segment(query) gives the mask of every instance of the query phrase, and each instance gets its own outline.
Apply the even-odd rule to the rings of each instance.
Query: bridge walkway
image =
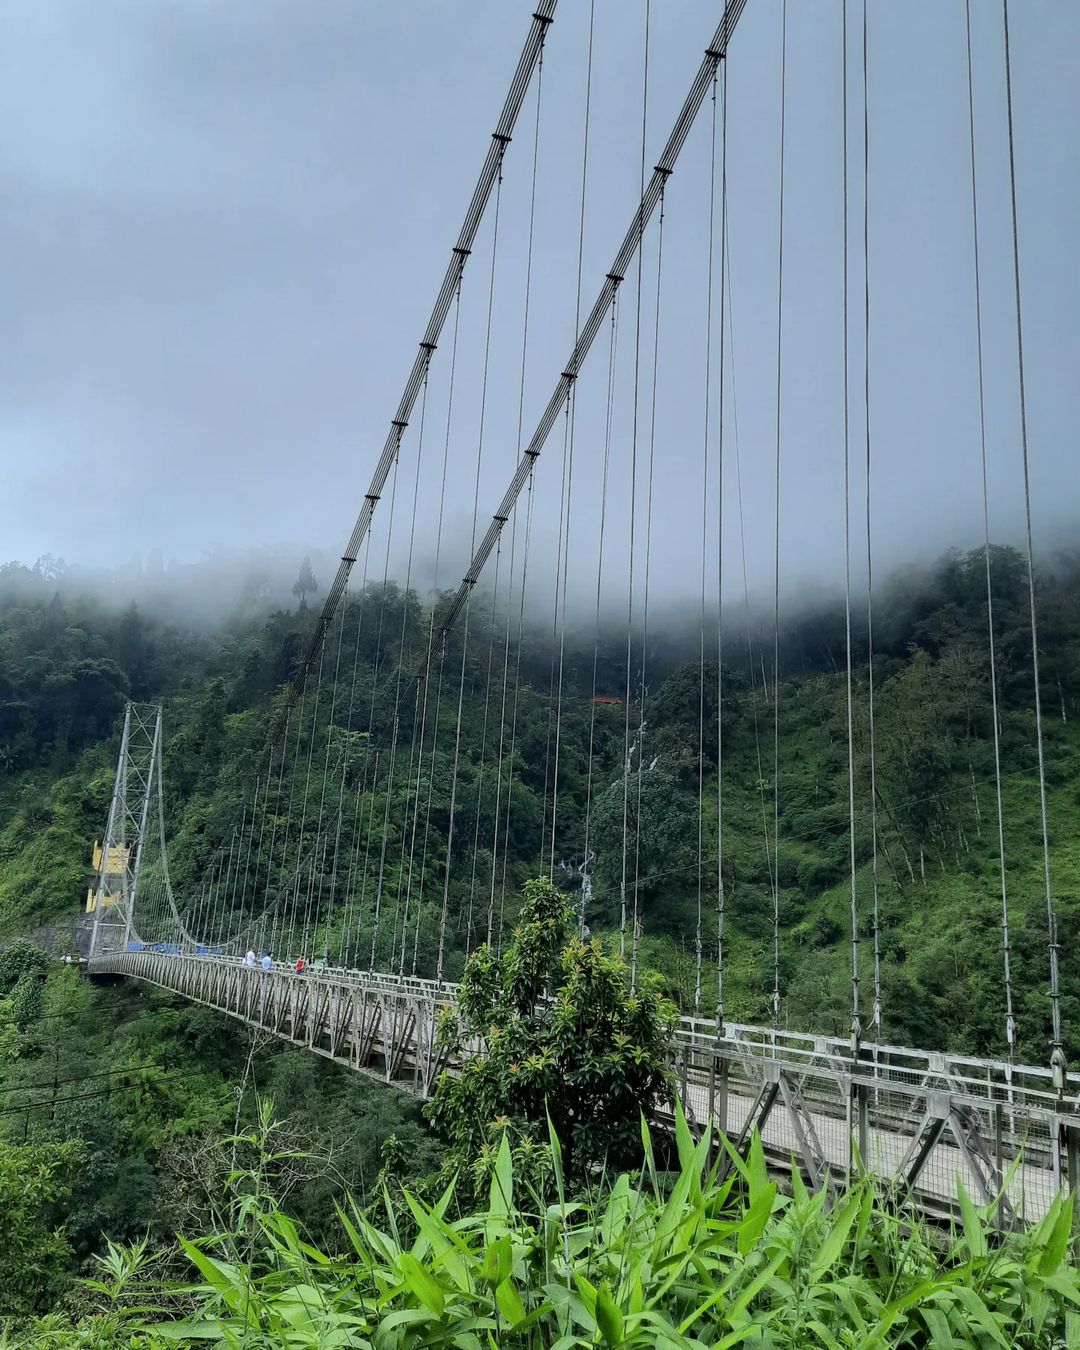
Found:
[[[1076,1180],[1080,1109],[1080,1075],[1070,1075],[1066,1098],[1057,1099],[1048,1069],[884,1045],[864,1045],[857,1065],[845,1039],[727,1023],[719,1036],[713,1022],[682,1018],[672,1043],[672,1073],[677,1095],[696,1131],[712,1125],[739,1142],[756,1124],[775,1163],[797,1159],[811,1184],[833,1184],[852,1164],[852,1147],[883,1180],[905,1183],[924,1211],[949,1212],[959,1179],[978,1202],[990,1202],[1004,1187],[1003,1216],[1032,1222],[1043,1215],[1065,1179]],[[170,990],[375,1079],[423,1097],[431,1095],[440,1072],[455,1069],[437,1035],[440,1016],[453,1007],[456,985],[374,972],[311,968],[300,976],[282,963],[265,972],[234,957],[175,955],[146,951],[103,954],[90,959],[89,973],[130,976]]]

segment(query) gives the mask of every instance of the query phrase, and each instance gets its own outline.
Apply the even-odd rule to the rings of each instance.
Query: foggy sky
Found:
[[[53,553],[81,563],[120,563],[154,549],[185,561],[220,546],[305,545],[339,553],[366,490],[529,23],[532,3],[515,0],[9,0],[0,19],[0,259],[0,455],[4,471],[2,559]],[[605,597],[625,594],[637,384],[635,566],[661,596],[699,593],[704,529],[707,591],[714,590],[721,537],[726,589],[742,587],[742,508],[749,589],[768,593],[774,565],[780,68],[780,0],[751,0],[732,44],[728,94],[729,281],[723,479],[718,460],[719,229],[714,250],[712,381],[705,392],[710,105],[704,108],[667,192],[654,424],[652,371],[658,222],[646,238],[639,321],[636,274],[626,277],[620,301],[604,555]],[[871,1],[869,43],[870,414],[875,567],[981,537],[964,6],[960,0]],[[841,56],[839,0],[798,0],[789,6],[782,369],[780,566],[785,589],[836,575],[842,564],[843,468]],[[490,210],[463,283],[452,420],[446,426],[453,313],[431,371],[416,518],[411,518],[420,408],[403,445],[389,558],[389,498],[380,503],[368,569],[405,575],[411,539],[413,580],[456,584],[470,552],[479,449],[478,531],[484,530],[516,462],[535,89],[529,93],[506,159],[493,289]],[[1016,0],[1010,7],[1031,470],[1038,541],[1072,524],[1080,501],[1076,430],[1080,413],[1080,5]],[[527,439],[565,362],[574,336],[588,4],[562,0],[545,51],[523,425]],[[1000,4],[972,2],[992,533],[1014,539],[1022,511]],[[582,308],[590,306],[630,218],[639,188],[643,4],[598,0],[585,212]],[[573,591],[588,596],[596,587],[607,376],[607,328],[578,384],[569,537]],[[849,0],[849,284],[853,530],[864,530],[861,4]],[[645,165],[651,170],[723,6],[714,0],[653,4]],[[536,468],[531,562],[535,585],[548,585],[558,544],[562,424]],[[493,324],[483,431],[480,422],[488,298]],[[436,527],[446,446],[447,488],[442,537]],[[649,451],[654,455],[651,527],[647,529]]]

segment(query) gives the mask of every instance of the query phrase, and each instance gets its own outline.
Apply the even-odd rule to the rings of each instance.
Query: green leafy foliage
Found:
[[[0,1009],[4,1010],[0,1015],[5,1023],[11,1023],[20,1033],[25,1033],[36,1024],[43,1011],[43,992],[48,959],[44,952],[25,939],[19,939],[0,954]]]
[[[219,1222],[229,1175],[239,1164],[252,1168],[261,1160],[257,1147],[229,1142],[233,1131],[259,1122],[258,1088],[272,1094],[278,1103],[279,1155],[294,1154],[288,1166],[281,1158],[267,1173],[268,1191],[297,1217],[317,1240],[328,1239],[335,1224],[335,1206],[349,1191],[365,1202],[379,1193],[383,1163],[390,1160],[396,1186],[436,1170],[438,1147],[422,1123],[419,1103],[278,1042],[254,1044],[241,1026],[207,1009],[195,1008],[166,993],[132,983],[92,983],[74,969],[49,961],[41,951],[22,943],[0,955],[0,973],[17,991],[33,978],[42,1016],[25,1030],[0,1020],[0,1158],[17,1159],[23,1143],[44,1158],[66,1149],[79,1163],[55,1172],[63,1181],[43,1211],[58,1237],[49,1271],[47,1306],[93,1254],[107,1250],[107,1242],[129,1242],[147,1235],[160,1244],[179,1229],[210,1227]],[[0,997],[0,1019],[11,1019],[12,999]],[[384,1141],[396,1140],[396,1158],[384,1160]]]
[[[443,1075],[428,1112],[431,1120],[450,1146],[450,1161],[462,1165],[487,1158],[493,1129],[510,1125],[517,1140],[543,1138],[545,1119],[551,1119],[567,1173],[578,1179],[603,1166],[623,1167],[640,1158],[639,1115],[654,1116],[667,1086],[667,1047],[677,1012],[650,979],[633,992],[626,963],[607,954],[599,940],[583,941],[576,934],[576,921],[565,897],[545,877],[527,882],[514,938],[501,958],[484,945],[467,963],[454,1013],[441,1032],[462,1058],[459,1076]],[[476,1041],[483,1042],[483,1053],[469,1053]]]
[[[72,1251],[60,1219],[62,1202],[70,1195],[81,1152],[76,1143],[0,1146],[0,1272],[0,1318],[44,1311],[54,1303],[70,1277]]]
[[[396,969],[395,929],[407,916],[419,974],[434,972],[443,886],[449,899],[445,975],[456,979],[489,930],[503,954],[472,956],[469,1017],[452,1034],[496,1035],[497,1051],[439,1121],[463,1171],[454,1205],[496,1181],[507,1137],[516,1195],[576,1183],[597,1167],[639,1162],[637,1110],[656,1064],[632,1054],[653,1033],[630,1016],[625,974],[608,954],[620,912],[625,800],[642,930],[639,970],[655,972],[681,1011],[694,1007],[696,907],[703,907],[705,968],[715,957],[718,732],[724,744],[725,1015],[739,1021],[771,1018],[773,878],[779,903],[782,1016],[787,1024],[846,1034],[849,1024],[847,756],[843,609],[830,604],[793,616],[780,636],[779,777],[774,783],[769,748],[775,687],[765,688],[758,634],[726,632],[722,701],[714,663],[701,667],[698,626],[660,616],[650,627],[649,690],[626,684],[626,631],[600,631],[595,691],[629,703],[593,705],[594,633],[567,632],[558,757],[554,753],[549,635],[525,635],[506,685],[516,730],[494,772],[495,712],[486,672],[499,664],[505,628],[474,605],[467,652],[451,634],[445,669],[466,671],[462,694],[428,710],[421,792],[407,766],[418,748],[418,728],[402,717],[395,780],[373,770],[392,721],[395,669],[416,659],[447,598],[424,599],[391,586],[348,598],[334,639],[359,658],[349,698],[319,697],[296,742],[296,764],[332,764],[322,808],[291,822],[290,855],[260,881],[260,895],[310,857],[304,887],[328,893],[327,850],[315,849],[320,815],[342,819],[341,842],[353,864],[336,872],[360,921],[346,934],[340,917],[319,919],[311,950]],[[340,1239],[334,1208],[349,1189],[368,1207],[385,1181],[401,1229],[418,1220],[400,1190],[437,1170],[441,1156],[413,1106],[345,1076],[302,1051],[252,1046],[235,1027],[148,989],[89,987],[70,972],[40,973],[16,957],[0,989],[0,1137],[13,1146],[82,1141],[83,1161],[58,1210],[73,1267],[114,1241],[213,1228],[232,1159],[221,1141],[256,1117],[252,1080],[276,1099],[292,1152],[329,1161],[282,1170],[275,1197],[319,1244]],[[103,827],[116,757],[118,714],[127,695],[165,701],[165,813],[178,889],[191,888],[232,818],[311,630],[310,586],[293,613],[252,605],[215,629],[158,610],[93,602],[46,559],[38,569],[0,568],[0,931],[11,934],[76,911],[85,895],[90,845]],[[885,1039],[996,1054],[1002,1050],[1000,908],[983,555],[954,554],[881,587],[874,610],[877,849]],[[1025,567],[1013,550],[992,550],[1008,882],[1021,1057],[1046,1057],[1046,959]],[[1080,939],[1080,849],[1073,826],[1080,789],[1080,566],[1074,553],[1039,577],[1043,699],[1058,938],[1065,953]],[[553,929],[536,928],[519,895],[550,843],[554,760],[559,774],[554,857],[573,887],[588,869],[594,942],[579,943],[557,912]],[[855,650],[856,894],[866,936],[873,894],[866,634],[856,628]],[[576,1270],[573,1297],[591,1302],[598,1338],[630,1333],[617,1281]],[[489,1259],[504,1329],[525,1297],[502,1244]],[[1062,962],[1069,1057],[1080,1056],[1080,975]],[[959,1311],[939,1305],[917,1334],[947,1345]],[[637,991],[635,1017],[670,1016],[649,976]],[[872,988],[872,943],[862,942],[862,990]],[[290,757],[280,794],[304,793]],[[700,1012],[713,1013],[716,981],[705,979]],[[446,847],[455,774],[455,849]],[[382,925],[371,916],[376,885],[382,897]],[[780,839],[770,839],[775,793]]]
[[[447,597],[422,598],[390,584],[346,599],[333,640],[358,663],[334,697],[335,661],[326,661],[316,716],[303,722],[267,814],[266,839],[280,839],[290,799],[303,800],[305,764],[331,765],[319,809],[291,820],[287,854],[254,859],[255,895],[275,894],[302,864],[301,885],[312,893],[342,892],[311,933],[312,953],[396,970],[402,950],[421,975],[436,970],[442,888],[449,902],[443,973],[454,980],[489,931],[500,947],[514,924],[521,887],[550,843],[552,776],[559,762],[555,856],[571,887],[589,878],[591,931],[611,931],[637,896],[644,957],[683,1012],[695,1007],[695,927],[700,903],[706,968],[716,955],[718,739],[724,746],[725,1015],[736,1021],[771,1020],[773,883],[778,904],[781,1014],[787,1024],[846,1034],[850,1021],[847,775],[843,607],[827,603],[792,614],[780,636],[778,782],[769,752],[775,681],[766,688],[758,635],[735,622],[725,635],[722,691],[715,661],[701,665],[698,623],[660,614],[650,628],[649,689],[626,683],[625,631],[567,631],[559,719],[551,717],[550,642],[525,630],[504,694],[513,725],[496,737],[493,671],[506,634],[502,619],[475,605],[467,649],[452,632],[444,663],[466,673],[461,696],[419,711],[428,749],[420,756],[413,708],[401,710],[393,781],[387,759],[398,668],[419,658]],[[113,609],[78,595],[62,569],[45,559],[37,569],[0,568],[0,931],[16,932],[72,912],[85,894],[89,848],[107,813],[121,692],[80,670],[83,662],[113,661],[132,695],[165,701],[165,811],[174,880],[181,894],[195,886],[235,813],[315,619],[307,608],[269,613],[249,605],[219,628],[184,626],[165,610]],[[983,553],[975,550],[901,573],[880,587],[875,606],[876,830],[883,1039],[1000,1055],[1004,1049],[1000,947],[982,936],[1001,925]],[[1046,942],[1032,717],[1026,566],[1015,550],[992,548],[1006,847],[1020,1057],[1041,1062],[1047,1049]],[[1080,854],[1071,825],[1080,788],[1080,567],[1074,550],[1039,577],[1044,721],[1059,941],[1064,949],[1080,937]],[[868,935],[875,891],[870,813],[867,646],[857,619],[854,636],[857,906]],[[1064,1025],[1080,1028],[1080,982],[1065,963]],[[319,847],[320,818],[342,821],[333,849]],[[873,988],[872,942],[861,944],[862,989]],[[714,1012],[716,981],[705,979],[698,1011]],[[447,849],[452,795],[457,846]],[[625,702],[594,705],[593,658],[596,693]]]
[[[1075,1343],[1080,1274],[1071,1257],[1072,1200],[1057,1199],[1039,1225],[1025,1233],[1003,1234],[993,1228],[989,1212],[965,1202],[963,1228],[951,1236],[925,1227],[864,1179],[827,1207],[826,1196],[793,1184],[790,1196],[769,1179],[759,1138],[753,1137],[747,1159],[724,1174],[707,1139],[695,1144],[680,1121],[680,1164],[675,1174],[618,1175],[591,1196],[549,1204],[515,1174],[508,1137],[500,1142],[488,1206],[462,1212],[453,1182],[430,1203],[407,1193],[411,1231],[404,1232],[392,1203],[370,1215],[351,1203],[337,1210],[342,1243],[333,1253],[316,1246],[270,1197],[257,1171],[234,1176],[227,1227],[212,1236],[180,1240],[190,1277],[166,1279],[143,1247],[108,1250],[90,1287],[101,1305],[96,1331],[108,1330],[118,1345],[364,1347],[368,1350],[415,1350],[439,1346],[564,1350],[601,1345],[629,1350],[717,1350],[743,1345],[789,1350],[947,1346],[975,1350],[996,1346],[1027,1350]],[[27,1333],[26,1346],[80,1345],[93,1323],[59,1329],[55,1320]],[[264,1122],[265,1165],[273,1156],[273,1125]]]

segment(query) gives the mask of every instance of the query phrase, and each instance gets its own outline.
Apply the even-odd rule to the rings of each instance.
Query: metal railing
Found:
[[[671,1056],[673,1094],[664,1109],[670,1114],[678,1097],[695,1128],[717,1127],[735,1141],[744,1141],[755,1126],[777,1164],[796,1158],[814,1184],[830,1184],[861,1163],[907,1189],[926,1210],[938,1213],[952,1205],[958,1179],[984,1203],[996,1203],[1007,1221],[1039,1218],[1061,1187],[1080,1178],[1080,1075],[1069,1074],[1066,1095],[1056,1096],[1048,1068],[885,1044],[862,1043],[857,1059],[847,1039],[727,1022],[719,1033],[714,1021],[684,1017],[674,1033]],[[438,1021],[458,995],[455,983],[308,964],[300,974],[287,963],[248,967],[244,957],[163,953],[145,950],[110,953],[91,959],[89,972],[127,975],[160,985],[355,1069],[422,1095],[430,1095],[440,1072],[456,1068],[439,1044]]]

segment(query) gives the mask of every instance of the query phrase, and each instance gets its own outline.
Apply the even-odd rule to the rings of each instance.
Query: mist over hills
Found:
[[[480,892],[512,916],[520,883],[539,867],[549,829],[553,765],[559,763],[557,862],[572,893],[589,865],[596,931],[618,924],[626,762],[633,782],[631,817],[646,953],[684,1004],[689,995],[698,897],[707,916],[715,905],[719,776],[723,767],[723,870],[728,891],[730,1017],[769,1018],[773,900],[781,917],[781,996],[794,1023],[844,1031],[850,847],[847,803],[846,618],[842,595],[824,593],[782,610],[776,678],[771,617],[735,604],[723,627],[723,679],[718,678],[715,619],[706,614],[703,666],[700,604],[659,605],[626,636],[625,615],[573,616],[553,642],[552,610],[531,609],[521,635],[488,593],[473,603],[464,665],[462,624],[450,636],[443,677],[455,687],[462,668],[460,764],[453,753],[456,698],[446,698],[420,743],[411,703],[399,707],[402,756],[418,747],[432,793],[421,809],[405,775],[377,787],[403,868],[410,822],[422,808],[433,840],[422,879],[421,965],[432,959],[454,780],[459,847],[451,861],[452,971],[479,938]],[[310,557],[319,590],[293,594],[302,559],[210,559],[190,567],[97,575],[49,563],[0,569],[0,927],[10,931],[73,912],[88,880],[89,842],[103,830],[115,760],[116,727],[126,697],[165,705],[167,813],[177,887],[192,889],[239,806],[284,685],[295,678],[325,587],[324,558]],[[872,830],[865,595],[852,605],[857,890],[864,923],[871,924],[875,844],[882,959],[875,978],[889,988],[882,1029],[894,1040],[1001,1052],[999,907],[984,553],[956,551],[881,580],[874,602],[876,833]],[[1043,1047],[1045,920],[1041,878],[1026,562],[1014,549],[991,550],[1009,899],[1014,911],[1015,965],[1027,1004],[1021,1032],[1025,1053],[1038,1059]],[[1039,574],[1040,655],[1054,881],[1063,943],[1080,921],[1080,855],[1072,844],[1080,785],[1080,572],[1074,547]],[[447,597],[407,595],[378,581],[349,598],[339,617],[346,652],[356,648],[355,725],[385,741],[395,720],[396,669],[412,669]],[[356,796],[344,837],[356,851],[370,846],[372,792],[357,761],[339,789]],[[496,801],[495,746],[508,756],[513,712],[512,796]],[[329,696],[309,734],[320,747],[332,737]],[[1067,964],[1067,998],[1080,1004],[1080,975]],[[389,898],[406,882],[396,870],[385,880]],[[705,959],[717,943],[706,922]]]

